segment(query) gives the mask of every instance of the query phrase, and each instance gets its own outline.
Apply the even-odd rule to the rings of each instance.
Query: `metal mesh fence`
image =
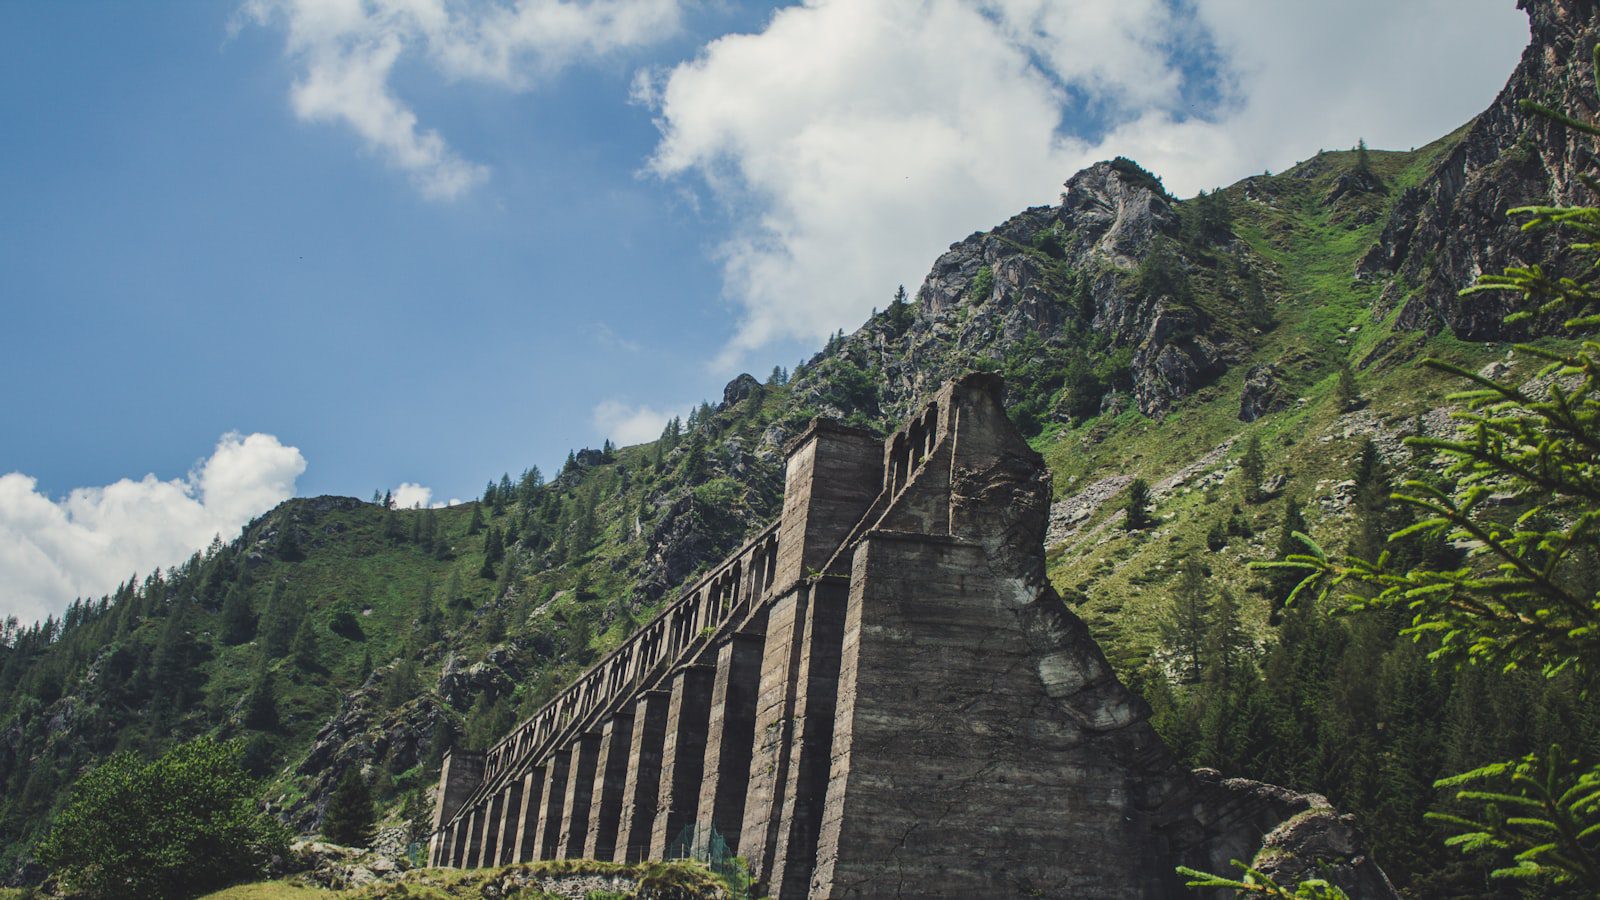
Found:
[[[664,856],[665,860],[690,859],[705,863],[712,871],[726,882],[734,900],[750,900],[750,878],[748,869],[743,859],[732,853],[726,841],[716,829],[707,826],[689,825],[683,829],[675,840],[668,845]]]

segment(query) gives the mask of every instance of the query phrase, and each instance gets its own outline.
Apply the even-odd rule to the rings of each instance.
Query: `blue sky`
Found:
[[[1031,204],[1048,203],[1076,167],[1113,154],[1137,157],[1183,195],[1365,138],[1377,148],[1418,145],[1456,127],[1491,101],[1527,36],[1511,0],[1361,0],[1341,5],[1253,0],[818,0],[798,6],[686,0],[257,0],[246,3],[0,3],[0,296],[8,328],[0,375],[11,389],[0,429],[0,613],[34,617],[157,565],[168,565],[289,495],[357,494],[409,484],[405,497],[431,502],[475,496],[487,479],[534,464],[552,470],[572,447],[641,440],[738,373],[793,365],[836,328],[852,329],[902,281],[911,291],[943,246]]]

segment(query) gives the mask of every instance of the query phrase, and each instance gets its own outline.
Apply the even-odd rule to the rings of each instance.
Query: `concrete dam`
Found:
[[[1046,579],[1043,542],[1051,496],[1048,470],[1005,415],[1000,378],[976,373],[948,384],[888,439],[818,419],[788,445],[782,514],[486,753],[453,752],[444,759],[429,851],[432,866],[481,867],[558,858],[635,861],[663,858],[680,834],[716,834],[748,861],[758,889],[776,898],[921,897],[1174,897],[1187,895],[1175,865],[1227,871],[1230,858],[1250,860],[1265,839],[1328,807],[1322,798],[1179,766],[1147,721],[1147,706],[1117,680],[1099,647]],[[1357,896],[1394,896],[1371,859],[1350,851]]]

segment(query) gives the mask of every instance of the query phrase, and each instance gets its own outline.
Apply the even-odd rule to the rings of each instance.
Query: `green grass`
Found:
[[[1309,525],[1337,545],[1346,523],[1321,514],[1317,484],[1347,479],[1362,438],[1342,435],[1349,421],[1335,408],[1331,395],[1341,361],[1357,366],[1393,334],[1399,305],[1375,321],[1371,313],[1382,285],[1354,280],[1355,264],[1379,236],[1389,206],[1404,188],[1418,183],[1458,137],[1459,133],[1413,153],[1371,152],[1373,170],[1388,188],[1379,213],[1362,225],[1321,202],[1340,174],[1353,164],[1354,153],[1325,153],[1253,186],[1263,202],[1246,199],[1244,184],[1227,189],[1237,233],[1270,268],[1269,289],[1279,296],[1275,327],[1257,339],[1251,355],[1157,422],[1132,411],[1048,430],[1033,442],[1053,472],[1057,498],[1069,497],[1100,478],[1136,472],[1152,484],[1199,459],[1231,437],[1239,440],[1214,471],[1235,463],[1250,435],[1260,439],[1269,477],[1283,470],[1291,474],[1284,494],[1305,500]],[[1106,503],[1064,547],[1047,548],[1050,579],[1066,597],[1083,598],[1078,610],[1120,665],[1137,666],[1156,644],[1155,617],[1183,558],[1198,553],[1217,581],[1243,600],[1247,619],[1264,633],[1267,607],[1248,599],[1258,577],[1245,566],[1274,552],[1282,515],[1282,500],[1245,505],[1237,473],[1230,473],[1220,488],[1178,490],[1155,505],[1161,524],[1141,534],[1103,527],[1121,508],[1118,498]],[[1419,365],[1423,356],[1435,356],[1472,368],[1503,355],[1505,347],[1400,333],[1398,346],[1377,365],[1357,373],[1358,386],[1390,428],[1399,429],[1414,415],[1447,403],[1446,396],[1462,387],[1455,379]],[[1237,419],[1244,374],[1254,361],[1278,365],[1291,406],[1248,425]],[[1220,553],[1207,550],[1206,534],[1229,517],[1237,505],[1254,533],[1252,538],[1233,537]]]
[[[308,886],[298,877],[235,886],[206,896],[203,900],[311,900],[315,898],[338,898],[344,900],[438,900],[486,896],[490,884],[495,892],[518,874],[556,878],[567,876],[622,876],[634,882],[640,891],[651,891],[653,896],[691,898],[727,896],[723,882],[701,863],[684,861],[627,864],[582,860],[555,860],[537,863],[486,869],[416,869],[398,878],[346,890],[329,890]],[[505,895],[530,900],[553,896],[529,886]]]

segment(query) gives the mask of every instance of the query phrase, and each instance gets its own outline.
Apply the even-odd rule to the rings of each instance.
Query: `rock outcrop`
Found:
[[[1401,195],[1380,238],[1357,266],[1357,277],[1395,280],[1406,297],[1398,325],[1435,332],[1445,328],[1469,340],[1503,340],[1554,329],[1555,321],[1508,325],[1503,321],[1512,308],[1509,295],[1457,296],[1480,275],[1531,262],[1559,260],[1560,241],[1551,233],[1526,232],[1506,216],[1509,209],[1530,204],[1590,202],[1578,176],[1597,173],[1590,138],[1520,107],[1528,99],[1592,122],[1600,111],[1593,79],[1591,50],[1600,32],[1594,0],[1518,0],[1530,19],[1531,40],[1512,76],[1489,109],[1474,119],[1453,149],[1437,163],[1425,182]]]

